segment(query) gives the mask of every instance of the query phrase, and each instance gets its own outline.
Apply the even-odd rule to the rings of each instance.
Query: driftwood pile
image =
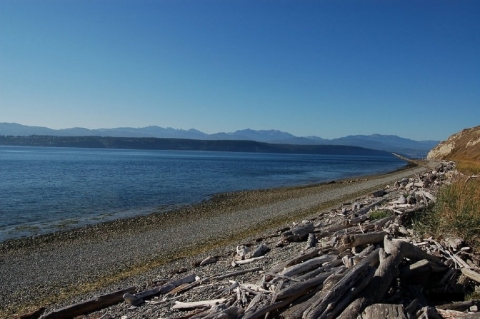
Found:
[[[253,245],[242,245],[237,247],[234,257],[229,256],[229,271],[203,278],[191,274],[138,293],[130,288],[46,314],[43,318],[69,318],[109,306],[122,300],[131,307],[140,309],[149,305],[162,305],[171,309],[168,317],[189,318],[324,318],[475,318],[480,301],[464,301],[466,293],[475,291],[480,282],[479,262],[468,247],[462,247],[462,239],[450,238],[438,242],[431,238],[424,239],[415,237],[412,231],[406,226],[413,214],[434,204],[436,190],[455,172],[453,163],[443,162],[437,169],[411,179],[400,180],[392,186],[375,192],[358,202],[347,203],[315,220],[304,221],[292,227],[286,228],[271,236],[271,247],[260,241]],[[298,256],[278,262],[267,269],[261,266],[252,267],[282,247],[300,242],[304,248]],[[211,256],[197,263],[198,267],[218,262],[223,256]],[[180,302],[182,295],[196,291],[199,297],[194,301]],[[380,211],[384,213],[385,217],[377,219],[372,218]],[[201,293],[202,289],[208,290],[209,294]],[[238,278],[248,278],[248,283]]]

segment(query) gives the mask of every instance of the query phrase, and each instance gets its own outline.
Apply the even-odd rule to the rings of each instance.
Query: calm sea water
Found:
[[[173,208],[179,205],[201,201],[216,193],[234,191],[316,183],[343,178],[392,171],[405,165],[394,156],[382,157],[270,154],[214,152],[91,149],[0,146],[0,241],[12,238],[35,235],[120,218],[149,213],[155,210]]]

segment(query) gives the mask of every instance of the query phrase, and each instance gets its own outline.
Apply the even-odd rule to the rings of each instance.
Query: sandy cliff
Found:
[[[445,141],[442,142],[430,151],[427,156],[428,159],[434,159],[438,160],[442,159],[459,160],[480,160],[480,126],[476,126],[476,127],[465,129],[451,136]]]

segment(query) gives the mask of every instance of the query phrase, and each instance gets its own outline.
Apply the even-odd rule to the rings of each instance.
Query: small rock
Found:
[[[383,190],[380,190],[376,191],[372,193],[373,197],[382,197],[387,194],[387,192]]]
[[[271,250],[270,249],[270,248],[266,246],[266,245],[262,243],[252,252],[247,254],[246,257],[247,258],[253,258],[262,256]]]
[[[250,248],[244,245],[240,245],[236,247],[237,255],[240,259],[244,259],[246,255],[250,252]]]
[[[396,203],[401,204],[406,204],[407,202],[407,200],[405,196],[403,195],[401,195],[396,202]]]
[[[461,247],[463,243],[463,240],[459,238],[447,238],[446,241],[447,245],[453,249],[455,251],[459,250]]]

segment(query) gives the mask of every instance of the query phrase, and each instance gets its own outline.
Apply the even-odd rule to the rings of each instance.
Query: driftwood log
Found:
[[[211,307],[211,306],[223,303],[227,300],[223,298],[222,299],[208,300],[193,302],[181,302],[175,301],[175,305],[171,308],[174,309],[187,309],[203,307]]]
[[[349,270],[347,274],[329,291],[327,293],[324,298],[316,301],[305,312],[303,317],[307,319],[324,318],[333,318],[338,313],[339,309],[334,306],[341,298],[345,296],[345,293],[353,288],[361,281],[369,281],[373,276],[372,268],[378,263],[379,254],[377,249],[375,250],[358,264]]]
[[[380,264],[375,273],[374,277],[370,283],[355,301],[352,302],[342,313],[339,317],[341,319],[353,319],[367,307],[372,304],[377,303],[381,300],[389,288],[394,278],[399,277],[399,271],[398,266],[404,257],[407,257],[416,260],[426,259],[435,262],[440,262],[439,258],[428,254],[419,248],[407,242],[399,240],[391,240],[386,236],[384,240],[384,245],[385,251],[380,251]]]
[[[365,309],[361,315],[361,319],[377,319],[381,318],[390,319],[407,319],[404,309],[403,305],[391,304],[376,304],[369,306]]]
[[[181,286],[182,284],[186,284],[194,282],[196,277],[194,273],[185,277],[173,281],[161,286],[135,294],[125,293],[123,297],[126,302],[133,305],[138,305],[144,302],[144,298],[149,298],[159,294],[164,294],[168,293],[177,287]]]
[[[299,297],[300,296],[313,287],[322,285],[325,280],[334,272],[332,271],[323,273],[311,279],[300,282],[292,285],[278,292],[277,297],[278,300],[286,299],[295,296]]]
[[[480,283],[480,274],[470,269],[466,268],[462,268],[461,271],[464,275],[473,280],[479,283]]]
[[[35,310],[25,314],[16,317],[13,319],[38,319],[44,313],[46,309],[45,307],[42,307]]]
[[[286,276],[292,276],[297,274],[304,273],[308,271],[316,268],[322,265],[323,263],[330,262],[337,258],[337,256],[333,255],[324,255],[309,260],[304,262],[284,269],[280,274]]]
[[[376,232],[361,234],[345,235],[342,239],[343,244],[350,247],[355,247],[370,244],[375,244],[383,241],[384,238],[387,233],[382,231],[383,232]]]
[[[131,293],[135,292],[136,287],[131,287],[126,289],[121,290],[111,293],[99,296],[95,298],[66,307],[58,310],[53,311],[49,313],[42,318],[46,319],[62,319],[71,318],[95,311],[118,303],[123,301],[123,295],[126,293]]]

